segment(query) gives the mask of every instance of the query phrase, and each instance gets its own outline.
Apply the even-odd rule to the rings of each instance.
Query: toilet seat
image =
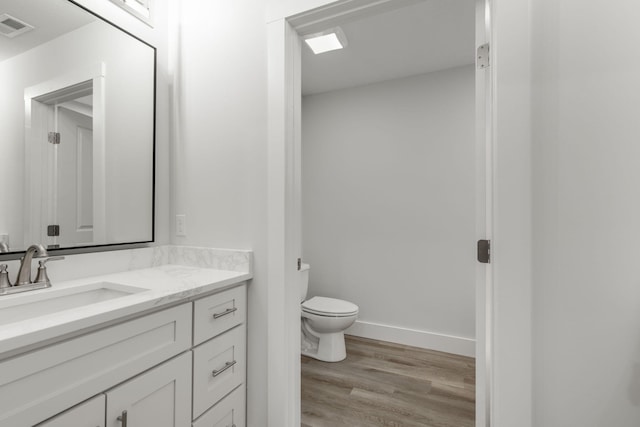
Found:
[[[313,314],[320,316],[335,317],[346,317],[358,314],[359,309],[358,306],[350,302],[338,299],[316,296],[302,303],[302,311],[306,313]]]

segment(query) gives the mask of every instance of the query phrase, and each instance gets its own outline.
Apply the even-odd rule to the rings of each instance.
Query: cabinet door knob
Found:
[[[124,410],[121,415],[117,417],[117,420],[121,422],[122,426],[123,427],[127,427],[127,412],[128,411]]]
[[[217,313],[213,314],[213,318],[216,319],[225,316],[234,312],[238,310],[238,309],[234,307],[235,308],[230,308],[224,311],[225,312]]]

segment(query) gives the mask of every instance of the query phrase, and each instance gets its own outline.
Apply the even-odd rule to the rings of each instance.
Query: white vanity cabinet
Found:
[[[231,408],[236,420],[228,426],[244,427],[244,405],[246,366],[246,284],[241,282],[235,287],[201,298],[185,296],[186,302],[169,308],[163,309],[0,361],[0,427],[180,427],[218,425],[202,421]]]
[[[105,427],[105,395],[101,394],[57,416],[49,420],[37,425],[37,427]]]

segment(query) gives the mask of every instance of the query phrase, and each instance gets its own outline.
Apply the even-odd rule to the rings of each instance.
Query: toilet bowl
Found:
[[[301,352],[305,355],[326,362],[337,362],[346,359],[346,352],[344,336],[344,331],[356,321],[359,310],[358,306],[350,302],[342,300],[317,296],[305,301],[308,285],[309,265],[303,264],[301,268],[302,277],[301,282],[301,313],[302,319]]]

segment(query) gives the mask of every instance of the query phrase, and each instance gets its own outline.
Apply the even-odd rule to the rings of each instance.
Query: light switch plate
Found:
[[[186,236],[186,215],[182,214],[178,214],[177,216],[176,214],[176,236]]]

